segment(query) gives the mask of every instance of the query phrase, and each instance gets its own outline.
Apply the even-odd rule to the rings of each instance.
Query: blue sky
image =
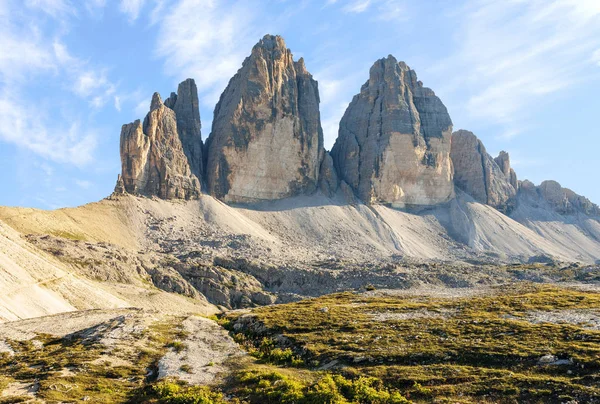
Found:
[[[214,104],[255,43],[266,33],[281,34],[296,58],[304,57],[309,70],[319,82],[326,149],[333,145],[339,120],[352,97],[366,80],[373,61],[391,54],[408,63],[427,87],[434,89],[450,111],[456,129],[468,129],[480,136],[491,155],[503,150],[509,151],[519,178],[539,182],[551,178],[599,203],[600,134],[598,127],[600,105],[600,0],[223,0],[0,0],[0,205],[18,205],[48,209],[96,201],[110,194],[120,170],[119,139],[121,125],[145,116],[154,90],[166,97],[183,78],[193,77],[199,86],[203,139],[209,135]]]

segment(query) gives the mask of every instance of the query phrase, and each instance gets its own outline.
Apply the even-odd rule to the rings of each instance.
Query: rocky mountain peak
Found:
[[[353,98],[340,123],[339,136],[331,152],[339,175],[365,203],[383,203],[398,207],[407,206],[429,206],[446,202],[453,198],[452,164],[450,158],[450,141],[452,130],[452,122],[444,105],[432,90],[424,87],[417,79],[416,73],[391,55],[375,62],[370,71],[369,79],[362,87],[360,93]]]
[[[497,157],[494,160],[515,190],[518,190],[518,182],[517,177],[515,171],[511,167],[510,158],[509,154],[505,151],[501,151]]]
[[[454,179],[456,186],[464,191],[478,201],[494,207],[506,213],[510,212],[515,206],[516,187],[511,184],[511,172],[509,158],[507,153],[502,153],[495,161],[487,152],[482,142],[471,132],[464,130],[458,130],[452,136],[451,155],[454,167]],[[516,174],[513,179],[516,185]]]
[[[176,115],[179,137],[188,160],[192,172],[200,179],[203,177],[203,145],[201,137],[201,123],[199,107],[198,91],[194,80],[189,78],[179,84],[177,93],[174,99],[173,95],[169,98],[174,100],[173,109]]]
[[[166,199],[186,199],[197,198],[200,193],[200,181],[198,175],[191,168],[189,154],[184,148],[184,142],[188,139],[186,130],[190,127],[189,122],[195,123],[196,114],[199,127],[199,112],[195,114],[190,112],[192,119],[186,115],[194,106],[190,97],[172,95],[166,101],[174,110],[163,103],[159,93],[153,93],[150,110],[144,119],[143,124],[138,120],[122,126],[120,148],[122,167],[122,173],[118,180],[115,191],[148,196],[156,196]],[[176,110],[183,111],[178,118]],[[200,142],[198,131],[197,141]],[[199,162],[198,169],[202,166]],[[198,143],[200,150],[202,145]]]
[[[242,67],[230,81],[216,106],[212,130],[208,142],[207,183],[211,194],[227,202],[251,202],[277,199],[314,192],[318,183],[320,167],[324,152],[322,131],[320,121],[318,88],[317,83],[308,72],[302,60],[294,63],[292,54],[280,36],[265,35],[254,47],[251,54],[243,63]]]
[[[163,106],[164,105],[160,95],[158,92],[155,92],[152,97],[150,108],[150,111],[154,111],[154,110],[159,108]]]

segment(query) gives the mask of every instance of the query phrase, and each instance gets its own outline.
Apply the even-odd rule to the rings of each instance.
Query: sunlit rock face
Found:
[[[212,131],[207,143],[208,157],[206,173],[209,193],[226,202],[237,203],[250,203],[265,200],[275,200],[302,194],[309,194],[317,190],[320,168],[324,153],[319,110],[319,97],[317,83],[306,69],[303,59],[294,62],[292,54],[281,37],[268,35],[256,44],[238,72],[230,81],[215,109]]]
[[[176,113],[163,103],[159,94],[155,93],[152,99],[150,110],[143,122],[137,120],[132,123],[123,125],[121,133],[120,150],[122,165],[122,172],[115,191],[124,191],[135,195],[156,196],[165,199],[191,199],[198,198],[201,190],[200,181],[191,168],[180,138]]]
[[[417,79],[416,73],[403,62],[398,62],[392,55],[378,61],[371,67],[369,80],[362,86],[360,93],[354,96],[341,121],[338,138],[331,152],[338,174],[365,203],[373,204],[380,203],[397,207],[414,206],[427,206],[445,203],[454,197],[453,170],[450,157],[452,122],[445,106],[432,90],[423,86]]]

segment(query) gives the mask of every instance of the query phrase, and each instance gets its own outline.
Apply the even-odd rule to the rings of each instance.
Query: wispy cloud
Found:
[[[598,51],[595,51],[592,57],[592,61],[595,63],[599,66],[600,66],[600,49],[596,50]]]
[[[131,22],[135,21],[139,16],[140,12],[144,6],[147,0],[121,0],[119,7],[120,11],[126,14],[129,18]]]
[[[4,141],[27,149],[44,158],[61,163],[68,163],[78,166],[82,166],[92,161],[93,153],[97,143],[95,134],[85,129],[81,123],[76,122],[66,126],[60,125],[56,126],[47,121],[44,116],[39,114],[39,106],[25,102],[14,95],[15,94],[0,94],[0,119],[3,123],[0,127],[0,139]]]
[[[87,180],[83,180],[77,179],[76,181],[75,179],[75,184],[79,187],[83,189],[88,189],[93,185],[92,182],[91,182]]]
[[[75,14],[75,9],[69,0],[26,0],[25,3],[26,7],[31,8],[29,9],[39,10],[52,16],[57,17],[66,14]]]
[[[319,81],[319,90],[321,102],[320,106],[325,145],[326,149],[330,149],[338,136],[339,123],[352,98],[360,88],[360,86],[367,78],[362,71],[349,72],[344,69],[350,63],[344,60],[341,60],[335,63],[331,63],[314,74],[315,79]]]
[[[347,3],[343,8],[344,12],[355,13],[362,13],[368,10],[368,9],[372,2],[372,0],[354,0]]]
[[[458,47],[448,59],[437,65],[437,73],[447,78],[447,90],[470,94],[465,104],[465,112],[475,119],[509,126],[508,133],[522,123],[528,109],[547,96],[560,92],[580,82],[589,74],[593,52],[600,48],[600,2],[596,0],[511,0],[505,1],[469,0],[455,13],[457,24],[456,43]]]
[[[36,15],[24,11],[16,12],[18,6],[14,2],[4,1],[0,7],[0,96],[0,140],[31,151],[44,159],[81,166],[92,161],[97,142],[95,132],[77,119],[70,119],[68,124],[56,123],[52,116],[61,115],[61,105],[55,100],[47,100],[25,97],[31,84],[39,80],[71,86],[74,94],[88,100],[92,106],[101,107],[115,90],[103,71],[96,71],[89,63],[71,55],[58,34],[50,32],[36,19]],[[64,28],[65,15],[73,15],[70,2],[55,0],[31,0],[26,2],[26,6],[33,10],[40,10],[54,18]],[[20,24],[25,20],[29,24]]]

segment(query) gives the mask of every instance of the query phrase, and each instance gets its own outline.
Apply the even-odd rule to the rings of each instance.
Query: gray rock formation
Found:
[[[122,177],[120,173],[118,176],[117,182],[114,189],[114,194],[125,194],[126,192],[125,185]]]
[[[510,162],[510,158],[508,153],[502,150],[494,160],[497,164],[501,170],[508,179],[510,184],[518,191],[518,182],[517,178],[516,173],[511,167]]]
[[[334,166],[333,160],[331,156],[328,152],[325,152],[323,160],[321,164],[319,178],[319,188],[325,195],[329,197],[333,197],[338,190],[339,182],[337,173]]]
[[[567,188],[563,188],[557,181],[544,181],[539,186],[535,186],[532,182],[526,180],[521,182],[519,193],[519,198],[524,198],[531,204],[537,207],[541,206],[549,208],[560,214],[564,215],[583,214],[596,217],[600,216],[600,207],[584,197]]]
[[[501,160],[505,170],[509,173],[508,177],[503,170],[487,152],[482,142],[470,131],[460,130],[452,134],[451,156],[454,167],[454,181],[457,187],[461,189],[478,201],[492,206],[505,213],[510,212],[515,206],[516,190],[510,182],[510,169],[507,155],[505,161],[504,156]]]
[[[208,157],[206,173],[209,193],[227,202],[242,203],[279,199],[313,192],[317,189],[319,173],[324,152],[322,131],[320,123],[318,85],[306,69],[302,59],[294,63],[292,55],[281,37],[266,35],[254,48],[237,73],[230,81],[215,109],[212,131],[207,143]]]
[[[166,199],[184,199],[197,198],[200,193],[200,182],[198,178],[192,171],[180,140],[176,115],[174,111],[163,104],[159,94],[155,93],[152,99],[150,111],[145,118],[143,124],[138,120],[122,127],[120,145],[122,168],[121,180],[125,190],[129,193],[150,196],[154,195]]]
[[[176,113],[178,133],[192,172],[199,179],[203,178],[203,162],[201,132],[201,123],[199,109],[198,92],[194,79],[187,79],[179,84],[177,94],[172,93],[170,98],[164,103]]]
[[[434,205],[450,201],[454,195],[452,165],[450,157],[452,122],[446,108],[434,92],[417,81],[416,73],[403,62],[398,63],[392,55],[376,62],[370,70],[370,77],[352,101],[341,120],[338,138],[331,153],[339,175],[366,204],[385,203],[399,208],[408,205]]]

